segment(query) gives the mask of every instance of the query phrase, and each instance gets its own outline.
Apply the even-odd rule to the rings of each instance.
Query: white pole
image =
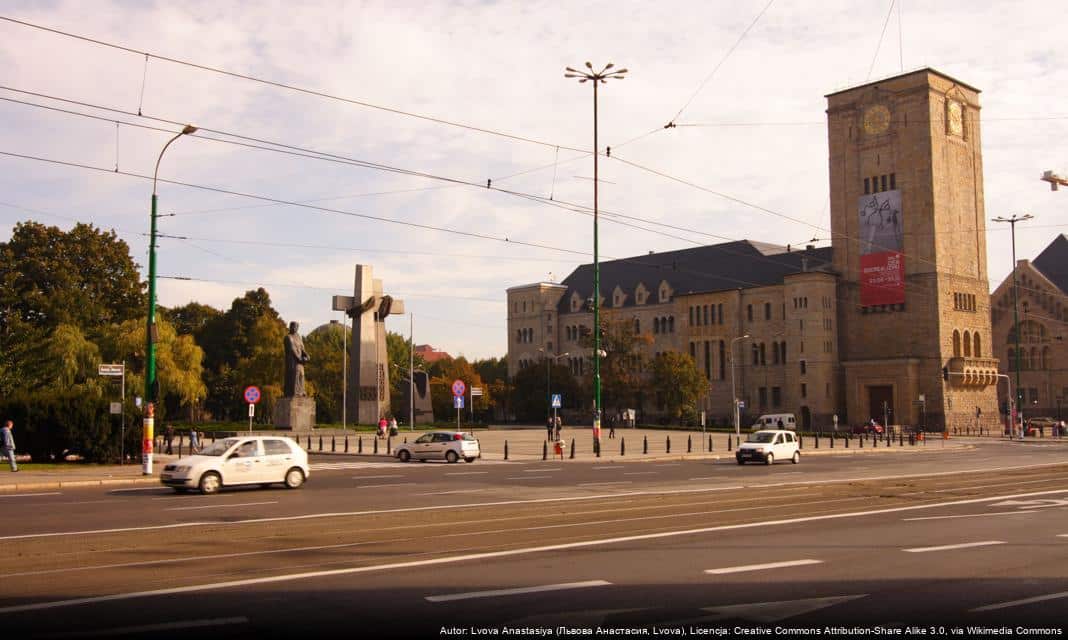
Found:
[[[414,410],[414,313],[410,313],[410,329],[409,352],[410,357],[409,366],[410,415],[409,413],[410,423],[410,431],[414,431],[414,423],[415,419]]]
[[[379,424],[382,417],[381,412],[381,367],[379,359],[378,322],[378,313],[376,309],[373,313],[374,324],[375,344],[376,385],[376,413],[374,418],[376,425]]]
[[[343,313],[343,394],[342,412],[343,424],[343,431],[347,431],[347,337],[348,333],[347,320],[347,313]]]
[[[125,440],[125,359],[123,365],[121,383],[121,394],[122,410],[121,415],[120,440],[120,465],[124,465],[125,454],[124,450]]]

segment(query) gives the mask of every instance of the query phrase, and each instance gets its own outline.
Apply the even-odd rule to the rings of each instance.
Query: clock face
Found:
[[[963,132],[963,108],[960,102],[950,100],[947,104],[947,132],[953,135],[962,136]]]
[[[879,134],[884,132],[889,128],[890,120],[890,113],[888,108],[883,105],[876,105],[867,109],[864,114],[863,124],[865,131],[869,134]]]

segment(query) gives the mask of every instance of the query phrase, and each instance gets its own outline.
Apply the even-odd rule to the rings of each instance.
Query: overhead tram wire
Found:
[[[334,291],[345,288],[345,286],[322,286],[303,283],[285,283],[254,281],[248,281],[173,275],[162,275],[156,277],[163,279],[180,281],[205,282],[224,284],[235,284],[245,286],[296,288],[315,290]],[[413,298],[442,299],[451,299],[498,304],[505,304],[507,300],[499,299],[470,297],[440,294],[396,292],[396,296],[403,296]]]
[[[156,54],[126,46],[57,29],[6,16],[0,15],[0,20],[100,46],[213,73],[312,96],[426,121],[527,143],[579,152],[588,152],[586,150],[487,128],[462,123],[358,100],[281,82],[180,59]]]
[[[896,0],[891,0],[887,15],[876,47],[866,80],[870,80],[882,44],[884,39],[887,27],[893,12],[894,5]]]

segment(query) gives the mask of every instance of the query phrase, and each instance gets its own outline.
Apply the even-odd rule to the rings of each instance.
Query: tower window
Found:
[[[895,190],[896,188],[896,175],[895,173],[891,173],[890,175],[889,173],[890,190]]]
[[[888,175],[884,174],[881,177],[881,191],[886,191],[887,189],[887,176]]]
[[[747,306],[747,318],[749,322],[752,322],[753,318],[753,309],[751,304]]]
[[[864,179],[864,194],[867,195],[871,193],[870,186],[871,188],[870,179],[866,177]]]

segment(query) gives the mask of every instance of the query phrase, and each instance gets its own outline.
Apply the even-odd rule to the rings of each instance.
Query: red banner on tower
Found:
[[[862,306],[868,306],[903,303],[905,299],[904,286],[904,266],[902,253],[897,252],[883,252],[860,256],[860,302]]]
[[[905,303],[905,275],[903,255],[903,239],[900,191],[892,190],[862,196],[859,201],[860,302],[862,306],[869,306]]]

